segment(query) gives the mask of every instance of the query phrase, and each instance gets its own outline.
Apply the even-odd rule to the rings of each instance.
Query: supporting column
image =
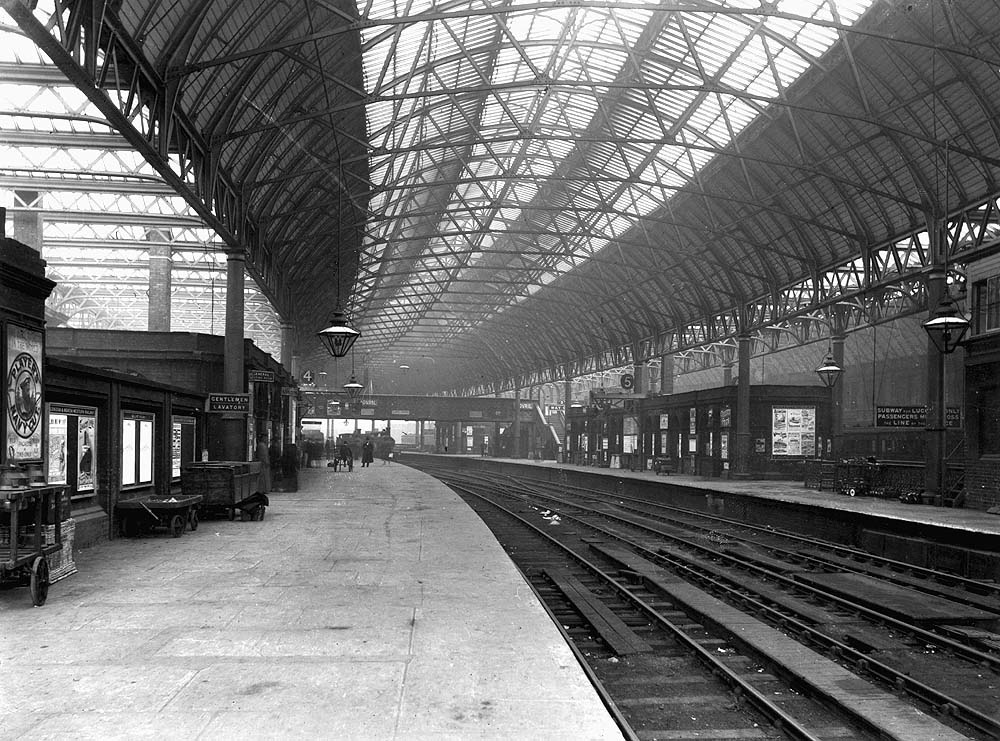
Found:
[[[514,418],[511,430],[512,442],[510,453],[512,458],[520,458],[520,398],[521,390],[518,386],[515,390]]]
[[[569,415],[572,402],[572,380],[569,375],[569,368],[567,367],[565,372],[564,389],[564,416],[563,449],[562,462],[571,462],[570,439],[570,434]]]
[[[843,370],[840,378],[831,390],[831,457],[835,460],[840,456],[843,433],[843,404],[846,370],[844,363],[846,334],[838,333],[832,336],[831,340],[832,356],[835,364]]]
[[[647,369],[644,361],[633,361],[634,379],[634,393],[638,394],[642,394],[646,392],[648,387],[647,378]]]
[[[927,378],[927,401],[925,457],[926,455],[924,491],[928,496],[944,496],[947,451],[946,444],[945,385],[945,355],[939,351],[928,336],[926,344]],[[939,265],[934,267],[927,277],[927,296],[929,316],[932,316],[947,288],[945,270]]]
[[[172,251],[172,246],[160,230],[151,230],[147,232],[147,239],[164,240],[149,244],[149,273],[147,323],[148,331],[169,332],[171,328]]]
[[[244,281],[245,255],[239,251],[229,251],[227,255],[226,320],[226,329],[224,349],[224,392],[229,393],[244,393]],[[246,417],[242,416],[223,416],[223,452],[226,460],[247,460]]]
[[[738,336],[738,370],[737,389],[735,454],[733,474],[746,474],[749,470],[749,460],[751,447],[750,430],[750,380],[751,338],[749,334],[743,333]]]
[[[674,393],[674,355],[665,355],[661,357],[660,376],[660,393],[665,395]]]
[[[294,362],[294,357],[293,353],[294,347],[294,325],[288,321],[282,320],[280,323],[280,336],[281,340],[280,361],[281,365],[288,371],[292,373]]]

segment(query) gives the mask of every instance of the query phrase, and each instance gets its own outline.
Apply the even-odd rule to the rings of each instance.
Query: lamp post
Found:
[[[830,448],[831,455],[835,458],[839,447],[836,443],[839,437],[842,420],[841,414],[842,410],[842,394],[839,393],[839,388],[835,393],[835,389],[843,373],[843,368],[836,360],[834,356],[834,348],[832,345],[824,361],[815,371],[825,386],[830,389],[831,403],[831,436],[832,440]],[[839,353],[842,363],[843,347],[843,338],[839,338]]]
[[[356,339],[362,335],[359,331],[348,325],[345,315],[338,307],[333,313],[330,326],[320,331],[318,335],[331,355],[336,358],[343,357],[350,351]]]
[[[825,386],[831,389],[836,385],[844,370],[834,361],[832,349],[827,355],[824,361],[815,371]]]
[[[947,489],[946,481],[947,467],[945,377],[945,356],[954,352],[959,346],[969,328],[969,322],[956,308],[949,294],[946,282],[942,279],[941,298],[935,310],[922,326],[936,351],[935,357],[929,359],[934,365],[931,369],[933,384],[933,403],[927,414],[928,433],[927,462],[925,477],[925,493],[934,497],[943,497]]]
[[[362,384],[357,381],[355,376],[352,372],[352,375],[347,383],[343,387],[352,401],[357,401],[360,397],[364,388]]]

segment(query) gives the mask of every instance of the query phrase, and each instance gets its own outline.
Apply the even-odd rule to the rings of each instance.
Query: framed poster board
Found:
[[[153,473],[154,453],[153,448],[155,415],[151,413],[122,411],[121,483],[123,487],[153,484]]]
[[[195,461],[195,437],[196,421],[194,417],[174,415],[172,419],[171,436],[171,478],[180,478],[183,464]]]
[[[772,407],[772,432],[771,449],[773,457],[813,457],[816,451],[816,407]]]
[[[52,403],[47,405],[48,433],[48,483],[68,484],[71,489],[71,496],[92,492],[95,488],[97,450],[97,407]]]

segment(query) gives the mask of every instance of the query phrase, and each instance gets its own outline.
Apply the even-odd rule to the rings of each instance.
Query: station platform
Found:
[[[903,503],[895,499],[848,496],[831,491],[821,491],[805,487],[801,481],[762,479],[721,479],[682,474],[659,475],[653,472],[574,465],[548,460],[496,458],[465,455],[401,452],[400,462],[423,466],[438,461],[452,467],[473,469],[481,467],[605,490],[640,487],[662,493],[663,501],[755,524],[773,527],[858,547],[878,555],[923,567],[940,569],[971,578],[1000,582],[1000,515],[978,510]]]
[[[102,543],[76,554],[77,573],[52,585],[45,606],[34,609],[26,588],[0,591],[0,739],[221,739],[225,738],[426,739],[622,739],[622,735],[547,613],[488,529],[456,495],[431,477],[403,465],[378,463],[349,472],[315,468],[301,471],[298,493],[273,493],[263,522],[203,520],[198,530],[173,539],[165,533]]]
[[[919,504],[907,504],[891,498],[851,497],[832,492],[806,488],[801,481],[762,479],[733,479],[711,478],[682,474],[661,475],[650,471],[573,466],[552,461],[508,459],[497,459],[512,463],[580,470],[605,476],[635,478],[688,487],[721,494],[735,494],[830,509],[854,512],[876,518],[884,518],[951,529],[966,532],[1000,537],[1000,515],[972,509],[943,507]]]

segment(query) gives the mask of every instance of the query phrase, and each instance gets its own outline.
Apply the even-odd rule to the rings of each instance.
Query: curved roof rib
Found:
[[[17,0],[0,0],[9,14],[97,104],[103,114],[233,249],[245,248],[251,271],[283,319],[295,323],[299,353],[316,365],[325,361],[314,335],[340,301],[363,334],[355,348],[371,373],[384,376],[400,393],[503,387],[519,379],[595,369],[638,353],[675,352],[821,309],[848,274],[852,290],[877,277],[871,268],[935,219],[997,198],[1000,160],[998,16],[990,0],[899,4],[874,0],[631,0],[449,0],[290,0],[263,4],[222,0],[143,0],[104,4],[70,0],[57,16],[50,2],[30,12]],[[928,263],[924,254],[901,267],[911,281]]]

